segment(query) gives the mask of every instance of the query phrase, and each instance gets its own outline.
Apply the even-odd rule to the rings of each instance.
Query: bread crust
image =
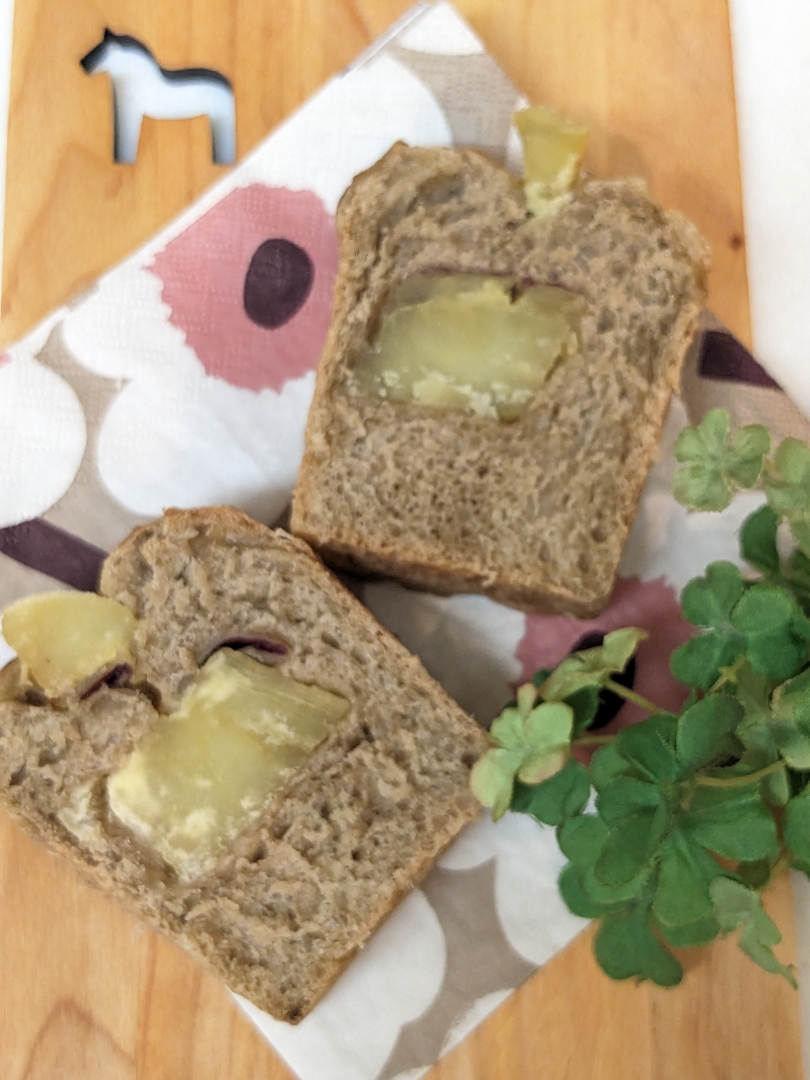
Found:
[[[341,246],[333,319],[317,372],[303,462],[293,500],[291,528],[329,562],[440,593],[478,592],[529,612],[595,617],[609,600],[621,554],[657,449],[667,408],[704,305],[709,251],[694,227],[677,213],[661,211],[648,197],[642,181],[584,181],[561,212],[540,223],[528,216],[520,182],[478,150],[411,147],[400,143],[354,181],[338,206],[337,223]],[[402,279],[438,269],[449,272],[505,273],[578,291],[586,300],[579,358],[560,363],[521,420],[514,424],[362,396],[352,386],[352,366],[372,332],[381,304]]]
[[[280,530],[272,531],[231,507],[169,511],[158,521],[134,530],[105,561],[100,590],[130,607],[138,618],[133,688],[102,687],[88,699],[41,705],[20,701],[0,703],[0,799],[19,824],[142,919],[186,949],[236,991],[276,1017],[295,1023],[307,1015],[382,921],[418,882],[462,827],[481,811],[469,788],[469,769],[488,743],[485,734],[429,676],[420,663],[353,598],[303,542]],[[170,708],[194,676],[207,641],[227,637],[226,627],[276,635],[290,648],[280,663],[292,676],[342,693],[352,704],[347,716],[232,844],[211,872],[186,883],[112,817],[106,802],[106,776],[115,771],[158,717],[152,702],[158,697]]]

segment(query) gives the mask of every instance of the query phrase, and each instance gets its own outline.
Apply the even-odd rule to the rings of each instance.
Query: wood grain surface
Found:
[[[70,299],[174,216],[222,172],[212,165],[204,121],[145,123],[138,163],[130,168],[112,164],[110,91],[105,77],[85,77],[77,60],[100,39],[104,26],[144,39],[168,68],[204,64],[230,76],[236,91],[240,157],[408,8],[408,0],[177,0],[168,5],[134,0],[16,0],[9,136],[0,347],[20,336],[53,307]],[[224,988],[175,948],[135,922],[0,815],[0,1073],[5,1080],[284,1080],[291,1076],[241,1014]],[[750,336],[731,58],[726,0],[456,0],[459,9],[517,85],[533,100],[544,101],[585,120],[593,130],[589,166],[600,175],[641,174],[662,203],[682,209],[700,226],[714,248],[710,306],[746,342]],[[784,982],[759,971],[728,941],[686,959],[688,976],[675,992],[610,982],[595,968],[588,932],[546,966],[430,1074],[431,1080],[587,1080],[801,1080],[797,998]],[[782,959],[793,955],[792,906],[784,879],[769,896],[769,907],[785,934]]]

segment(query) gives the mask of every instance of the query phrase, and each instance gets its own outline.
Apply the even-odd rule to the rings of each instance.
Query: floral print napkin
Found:
[[[0,357],[0,607],[29,592],[57,587],[94,588],[100,561],[133,527],[160,514],[164,507],[228,502],[271,524],[284,515],[295,482],[316,364],[327,330],[338,254],[332,215],[352,176],[374,163],[397,138],[417,145],[471,143],[519,168],[519,147],[509,119],[523,99],[448,3],[420,4],[343,75],[332,81],[174,224]],[[508,814],[496,827],[486,816],[466,831],[417,890],[404,901],[312,1014],[294,1029],[241,1002],[261,1031],[303,1080],[403,1080],[418,1077],[582,929],[557,896],[556,879],[563,862],[553,832],[525,816]],[[726,404],[739,422],[764,417],[777,432],[808,436],[807,422],[741,345],[708,316],[665,430],[661,461],[651,473],[610,606],[597,620],[528,616],[479,597],[436,598],[387,583],[357,586],[366,605],[412,650],[465,708],[487,724],[511,696],[512,686],[545,665],[553,665],[588,632],[633,624],[651,631],[638,653],[637,688],[675,710],[684,693],[668,671],[667,656],[691,632],[678,613],[677,593],[709,560],[735,551],[734,532],[758,496],[743,496],[721,515],[691,517],[670,497],[671,445],[681,427],[715,404]],[[634,706],[626,705],[616,723],[632,720]],[[12,654],[0,638],[0,663]]]

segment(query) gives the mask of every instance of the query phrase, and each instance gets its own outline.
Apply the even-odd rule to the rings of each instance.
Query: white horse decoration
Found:
[[[105,28],[103,40],[79,61],[87,74],[105,72],[111,77],[113,84],[114,124],[114,157],[116,162],[132,164],[136,160],[143,116],[159,119],[178,119],[207,115],[210,123],[213,161],[218,164],[232,164],[235,160],[235,109],[233,92],[230,81],[216,71],[200,68],[169,70],[160,67],[153,55],[140,41],[128,35],[117,35]]]

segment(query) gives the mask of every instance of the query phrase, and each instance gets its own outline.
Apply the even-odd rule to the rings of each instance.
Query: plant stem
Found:
[[[702,786],[725,788],[741,787],[757,782],[781,768],[785,767],[784,761],[780,760],[753,773],[729,778],[725,778],[702,776],[695,776],[695,783]]]
[[[611,679],[608,679],[605,684],[605,688],[611,691],[619,696],[653,714],[659,713],[663,711],[659,706],[645,698],[641,695],[630,689]]]
[[[709,690],[709,694],[713,693],[721,687],[727,682],[736,682],[736,677],[741,667],[745,662],[744,656],[737,660],[734,664],[727,668],[722,670],[720,675],[716,681]]]
[[[605,745],[615,740],[616,734],[607,734],[605,735],[588,735],[580,736],[572,742],[572,747],[577,747],[598,746]]]
[[[770,876],[765,888],[773,880],[790,867],[790,857],[787,852],[783,850],[772,867]]]

